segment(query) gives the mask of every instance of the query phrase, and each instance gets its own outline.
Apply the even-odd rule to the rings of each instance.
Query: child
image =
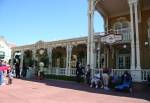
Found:
[[[13,75],[11,69],[9,69],[8,74],[8,84],[12,84]]]

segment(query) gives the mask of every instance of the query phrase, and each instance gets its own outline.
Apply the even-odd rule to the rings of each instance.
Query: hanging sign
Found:
[[[122,35],[118,34],[114,35],[115,34],[111,34],[101,37],[101,42],[111,44],[116,42],[122,40]]]

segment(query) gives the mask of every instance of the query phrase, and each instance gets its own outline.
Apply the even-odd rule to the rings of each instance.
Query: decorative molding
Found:
[[[123,19],[123,21],[127,20],[126,17],[121,17],[117,18],[117,21],[122,21]]]
[[[131,4],[137,3],[139,0],[128,0],[128,3]]]

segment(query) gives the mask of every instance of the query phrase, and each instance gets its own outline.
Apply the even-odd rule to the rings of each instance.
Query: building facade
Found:
[[[150,10],[150,1],[148,0],[97,0],[89,0],[88,17],[89,26],[88,30],[89,30],[88,42],[89,54],[88,54],[90,59],[93,58],[93,53],[92,49],[94,49],[93,44],[93,38],[94,34],[93,21],[94,11],[97,10],[102,16],[104,20],[105,26],[105,35],[112,35],[105,38],[110,39],[108,42],[101,40],[101,43],[103,43],[105,52],[104,51],[106,65],[107,67],[111,67],[121,69],[129,69],[132,71],[131,73],[135,81],[141,81],[141,75],[142,77],[141,71],[144,69],[150,69],[150,40],[149,30]],[[121,41],[117,41],[115,40],[115,36],[119,34],[123,36]],[[93,65],[92,61],[86,61],[88,62],[92,65]],[[109,42],[113,40],[113,42],[109,43]]]
[[[5,39],[4,37],[0,36],[0,59],[8,62],[11,58],[11,50],[12,44],[8,43]]]
[[[150,0],[112,0],[96,0],[88,0],[88,37],[84,37],[65,40],[56,41],[50,42],[46,42],[40,41],[34,44],[17,47],[12,49],[12,60],[15,57],[19,59],[20,63],[20,68],[24,69],[24,66],[30,66],[34,67],[35,71],[37,70],[39,62],[44,62],[45,68],[46,73],[51,74],[74,76],[75,74],[75,70],[76,62],[79,61],[84,67],[89,63],[94,74],[97,71],[101,72],[103,68],[112,68],[113,75],[120,75],[126,70],[130,72],[132,76],[134,81],[138,81],[139,82],[147,80],[148,75],[150,75],[150,16]],[[93,25],[94,25],[94,11],[97,10],[102,16],[104,20],[105,28],[105,32],[99,33],[95,33]],[[16,52],[22,54],[18,56],[14,56]],[[12,66],[14,63],[16,61],[12,61]]]
[[[11,59],[12,57],[12,65],[14,65],[16,61],[16,59],[18,59],[20,63],[20,68],[23,69],[27,66],[28,67],[33,67],[35,71],[38,71],[39,65],[40,62],[44,62],[44,65],[46,73],[50,73],[49,72],[54,70],[56,73],[56,69],[62,70],[62,72],[68,71],[73,68],[72,75],[75,75],[76,61],[80,62],[84,68],[87,64],[87,44],[88,42],[87,37],[79,37],[81,38],[77,38],[64,40],[49,42],[40,41],[34,44],[21,46],[16,47],[12,48]],[[95,68],[100,68],[99,61],[97,61],[101,58],[98,59],[99,49],[95,50]],[[96,46],[99,46],[100,44],[100,35],[95,35],[94,41]],[[71,74],[66,74],[69,75]]]

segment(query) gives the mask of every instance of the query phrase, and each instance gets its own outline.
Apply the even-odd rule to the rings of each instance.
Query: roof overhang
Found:
[[[128,15],[130,12],[129,7],[128,0],[98,0],[96,7],[97,11],[103,16],[106,17],[104,16],[113,17],[123,15]],[[141,7],[143,11],[144,10],[150,9],[150,0],[139,0],[140,5],[140,9]]]

